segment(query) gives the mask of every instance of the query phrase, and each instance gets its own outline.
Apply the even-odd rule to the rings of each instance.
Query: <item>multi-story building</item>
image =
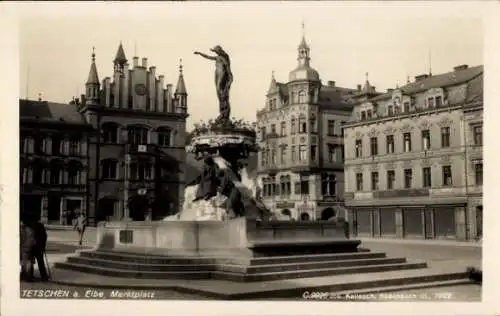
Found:
[[[463,240],[476,238],[482,234],[482,187],[483,175],[482,152],[483,66],[470,67],[462,65],[454,68],[451,72],[435,75],[423,75],[415,77],[415,81],[381,95],[361,100],[355,105],[351,120],[344,125],[345,159],[345,199],[353,236],[391,237],[398,238],[449,238]]]
[[[142,59],[142,64],[139,64],[139,57],[134,57],[132,68],[130,68],[121,42],[114,61],[113,78],[106,77],[100,84],[93,52],[88,79],[85,86],[85,94],[66,105],[58,105],[58,111],[83,125],[94,130],[89,136],[85,150],[86,160],[84,167],[86,172],[85,189],[86,205],[80,208],[86,209],[90,222],[97,222],[102,220],[121,219],[143,220],[147,217],[155,220],[176,212],[182,203],[184,187],[185,139],[186,135],[185,126],[187,116],[187,93],[181,66],[175,92],[171,83],[165,86],[164,75],[156,76],[156,66],[148,67],[147,57]],[[60,205],[61,212],[65,211],[69,206],[62,201]],[[45,124],[36,116],[34,120],[39,124]]]
[[[328,218],[335,216],[343,216],[344,169],[343,134],[341,125],[351,117],[352,105],[347,101],[354,96],[367,93],[371,95],[375,92],[359,86],[356,90],[336,86],[334,81],[330,81],[324,86],[317,71],[310,66],[310,49],[303,37],[298,49],[298,66],[289,73],[288,83],[279,83],[273,75],[267,95],[265,108],[257,112],[258,142],[260,149],[258,156],[258,182],[262,189],[263,202],[273,211],[302,220]]]
[[[76,107],[63,104],[44,101],[40,99],[38,101],[28,100],[20,100],[20,208],[21,214],[33,213],[46,222],[61,224],[71,224],[71,220],[67,215],[67,211],[86,210],[88,203],[88,172],[89,160],[88,141],[93,129],[78,112]]]

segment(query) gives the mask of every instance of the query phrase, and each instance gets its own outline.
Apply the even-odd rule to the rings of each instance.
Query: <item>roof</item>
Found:
[[[116,63],[123,63],[127,62],[127,60],[124,51],[122,43],[120,42],[116,55],[114,61]]]
[[[179,74],[179,75],[176,87],[175,93],[178,94],[187,94],[187,92],[183,75],[182,70],[181,70]]]
[[[99,81],[97,69],[95,62],[95,61],[93,58],[91,65],[87,82],[85,83],[88,84],[99,84]]]
[[[348,103],[348,99],[353,95],[350,94],[357,90],[342,87],[322,86],[319,97],[319,102],[320,106],[336,108],[337,106],[340,110],[345,107],[353,107]]]
[[[418,81],[412,82],[400,88],[404,94],[413,94],[425,91],[434,88],[442,88],[466,83],[483,74],[484,70],[483,64],[478,66],[470,67],[441,74],[431,76],[427,78]],[[392,96],[392,92],[388,92],[376,97],[372,98],[373,101],[388,99]],[[481,95],[482,93],[482,78],[481,80]]]
[[[19,112],[20,118],[30,118],[48,121],[56,121],[74,124],[87,124],[83,116],[78,111],[76,105],[65,104],[45,101],[38,101],[21,99],[19,102]]]

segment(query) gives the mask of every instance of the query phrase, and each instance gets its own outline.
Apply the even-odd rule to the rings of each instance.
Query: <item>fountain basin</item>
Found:
[[[99,224],[97,234],[97,249],[120,250],[137,253],[173,256],[214,256],[218,257],[235,256],[255,257],[291,254],[336,253],[357,251],[360,240],[349,240],[343,225],[335,222],[323,221],[294,222],[286,221],[259,221],[247,218],[237,218],[226,221],[169,221],[145,222],[104,222]]]

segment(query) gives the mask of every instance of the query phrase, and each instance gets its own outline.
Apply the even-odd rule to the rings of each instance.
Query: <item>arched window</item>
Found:
[[[302,90],[300,92],[299,90],[298,97],[298,103],[306,103],[306,92]]]
[[[304,212],[304,214],[303,212],[300,216],[300,220],[302,221],[306,221],[310,220],[310,218],[309,214]]]
[[[101,161],[102,178],[105,179],[116,179],[117,177],[117,166],[118,164],[116,160],[110,159],[105,159]]]
[[[297,130],[296,121],[295,117],[292,117],[291,122],[291,134],[293,134],[297,133]]]
[[[310,119],[310,129],[312,133],[317,133],[317,125],[316,116],[314,115],[312,115]]]
[[[52,160],[49,165],[50,175],[50,184],[60,184],[63,182],[62,175],[63,168],[63,164],[61,160]]]
[[[101,128],[102,130],[102,138],[104,143],[110,143],[114,144],[118,143],[118,135],[119,127],[116,123],[108,122],[103,124]]]
[[[307,131],[307,121],[305,115],[301,114],[299,117],[299,133],[306,133]]]
[[[171,138],[172,132],[170,128],[164,127],[160,127],[157,129],[158,145],[163,147],[167,147],[171,146]]]
[[[129,126],[127,130],[128,134],[128,143],[134,145],[144,145],[148,143],[148,135],[149,131],[148,128],[141,126],[131,126],[130,128]]]
[[[67,167],[68,177],[68,184],[72,185],[76,185],[81,184],[83,179],[81,178],[82,174],[82,170],[83,168],[82,164],[78,161],[73,160],[69,162]]]

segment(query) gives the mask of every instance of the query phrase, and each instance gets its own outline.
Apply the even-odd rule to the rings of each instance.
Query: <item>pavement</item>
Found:
[[[100,288],[128,289],[133,288],[154,290],[158,299],[209,299],[208,295],[216,289],[217,295],[211,297],[237,296],[250,292],[287,291],[292,288],[321,288],[328,291],[328,285],[333,284],[363,282],[369,279],[377,278],[376,274],[366,274],[322,277],[279,281],[243,283],[213,280],[150,280],[113,278],[56,269],[52,269],[55,278],[60,284],[21,283],[21,290],[26,289],[47,288],[47,286],[60,287],[63,283],[67,289],[78,289],[91,288],[93,284],[100,284]],[[370,249],[375,252],[386,252],[389,257],[404,257],[410,260],[422,260],[428,262],[429,270],[435,273],[462,272],[469,266],[481,267],[482,247],[480,243],[397,240],[384,240],[363,238],[361,247]],[[52,265],[56,262],[65,261],[68,256],[72,255],[79,249],[91,249],[96,243],[96,228],[91,227],[85,233],[83,246],[78,246],[78,234],[71,230],[49,230],[47,254],[48,260]],[[452,293],[453,301],[476,301],[481,299],[481,287],[476,285],[462,285],[458,284],[431,290],[422,290],[410,289],[406,291],[404,289],[397,292],[403,297],[405,293],[416,293],[420,291],[431,293]],[[394,274],[395,278],[421,275],[423,270],[399,271]],[[300,297],[290,297],[296,301]]]

